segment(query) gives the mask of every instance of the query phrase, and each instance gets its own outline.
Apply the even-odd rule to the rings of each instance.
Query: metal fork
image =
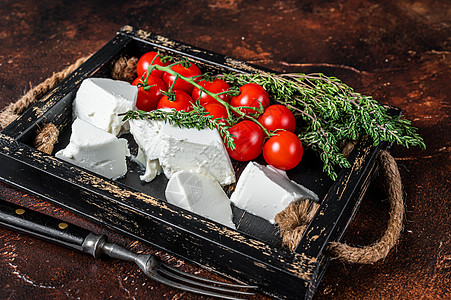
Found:
[[[136,263],[143,272],[152,279],[172,287],[182,290],[207,296],[216,297],[226,299],[242,299],[233,295],[255,295],[250,290],[256,289],[256,286],[233,284],[212,280],[193,275],[179,270],[164,263],[156,256],[152,254],[136,254],[116,244],[107,242],[107,237],[104,235],[97,235],[87,230],[72,224],[69,224],[48,216],[16,205],[5,201],[0,201],[0,225],[10,229],[16,230],[58,244],[90,254],[96,258],[105,255],[113,258]]]

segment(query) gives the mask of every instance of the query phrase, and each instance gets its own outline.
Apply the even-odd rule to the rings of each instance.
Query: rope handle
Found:
[[[31,89],[17,101],[9,104],[0,114],[0,127],[4,128],[17,118],[19,115],[32,105],[39,99],[52,89],[71,73],[76,69],[90,57],[86,56],[78,59],[74,64],[72,64],[61,71],[53,74],[52,76],[47,79]]]
[[[331,242],[328,249],[332,258],[345,262],[351,263],[370,264],[374,263],[386,257],[390,251],[398,241],[403,227],[403,221],[405,212],[401,179],[398,167],[394,158],[386,151],[381,151],[379,158],[380,167],[381,167],[390,204],[390,215],[387,227],[384,234],[378,241],[371,245],[363,247],[356,247],[350,246],[344,243],[336,242]]]
[[[381,238],[374,244],[360,248],[350,246],[346,244],[338,242],[331,242],[328,247],[329,254],[333,259],[337,259],[344,262],[352,263],[371,264],[385,258],[398,240],[403,227],[404,207],[401,179],[396,162],[392,156],[386,151],[381,151],[379,157],[379,163],[382,170],[381,174],[385,179],[385,187],[387,187],[387,192],[391,207],[387,229]],[[305,200],[294,202],[278,214],[276,215],[275,220],[278,225],[282,239],[282,244],[287,247],[292,251],[297,247],[308,225],[312,220],[316,214],[320,205],[310,200],[306,199]]]

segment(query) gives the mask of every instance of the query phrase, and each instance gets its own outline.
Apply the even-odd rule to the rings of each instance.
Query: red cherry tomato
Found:
[[[292,112],[286,107],[282,105],[277,104],[268,106],[263,114],[259,117],[258,121],[268,130],[273,131],[278,129],[282,129],[293,132],[295,131],[296,123],[295,118]]]
[[[210,92],[215,93],[215,94],[229,90],[230,88],[229,84],[223,80],[216,77],[213,81],[203,80],[198,82],[198,84]],[[192,92],[192,96],[193,100],[198,101],[200,98],[200,104],[203,106],[210,103],[218,103],[218,101],[212,97],[203,92],[195,86]],[[221,94],[217,96],[225,102],[230,103],[231,97],[229,94]]]
[[[261,154],[264,141],[264,133],[261,127],[254,122],[249,120],[244,120],[231,127],[229,131],[234,137],[234,142],[237,149],[231,150],[230,148],[226,147],[229,155],[234,159],[240,161],[248,161],[257,158]]]
[[[270,102],[269,95],[263,87],[257,84],[253,83],[249,83],[240,87],[241,94],[232,98],[230,104],[235,107],[243,106],[260,108],[260,102],[265,110],[268,107]],[[244,113],[249,114],[256,113],[257,111],[253,109],[241,109]]]
[[[214,102],[205,105],[204,108],[208,113],[207,116],[210,115],[214,116],[213,117],[213,119],[222,119],[222,120],[225,124],[229,124],[227,120],[228,116],[227,110],[224,106],[217,102],[215,104]]]
[[[186,92],[191,95],[193,89],[193,85],[184,80],[180,79],[180,78],[176,80],[176,76],[166,72],[163,76],[163,80],[168,87],[168,88],[172,86],[173,82],[175,81],[173,88],[175,90],[182,90]],[[190,62],[190,66],[186,69],[182,64],[178,64],[171,67],[172,70],[183,76],[188,77],[192,77],[196,76],[201,75],[200,69],[194,64]]]
[[[139,87],[138,90],[136,105],[137,108],[144,111],[150,111],[156,109],[158,103],[163,94],[162,92],[166,90],[166,87],[164,83],[160,78],[156,78],[151,75],[147,79],[147,84],[151,87],[146,91],[143,87]],[[132,85],[138,85],[138,83],[143,83],[142,79],[139,77],[133,81]]]
[[[301,142],[297,136],[293,133],[289,131],[281,131],[267,140],[263,148],[263,155],[266,162],[271,165],[279,169],[284,170],[288,170],[293,168],[297,166],[301,160],[303,155],[303,147]]]
[[[137,63],[136,69],[138,77],[142,77],[142,76],[148,69],[152,61],[158,54],[157,52],[148,52],[146,53],[140,57]],[[158,56],[153,63],[155,65],[166,66],[170,64],[170,62],[165,62],[164,64],[161,60]],[[151,73],[152,76],[162,78],[164,72],[160,70],[153,70]]]
[[[170,101],[168,96],[164,95],[163,95],[158,103],[157,108],[157,109],[168,108],[172,108],[178,110],[183,110],[187,112],[192,110],[193,109],[193,105],[192,103],[193,101],[190,95],[183,91],[179,90],[172,90],[175,95],[175,99],[174,101]]]

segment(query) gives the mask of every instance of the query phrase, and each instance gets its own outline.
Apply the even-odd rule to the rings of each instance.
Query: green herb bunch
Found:
[[[387,113],[387,109],[371,97],[361,95],[338,79],[320,74],[279,74],[260,73],[256,74],[224,74],[225,79],[237,85],[253,82],[263,86],[277,103],[287,106],[295,115],[297,122],[297,134],[303,144],[319,153],[320,158],[324,164],[323,169],[334,181],[338,177],[333,167],[350,167],[350,164],[340,151],[340,142],[353,141],[364,135],[370,136],[376,146],[381,141],[394,142],[405,147],[418,146],[425,148],[424,140],[418,135],[416,128],[412,127],[410,121],[400,116],[393,116]]]

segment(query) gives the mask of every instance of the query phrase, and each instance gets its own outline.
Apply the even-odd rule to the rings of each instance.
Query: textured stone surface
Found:
[[[368,1],[349,0],[331,1],[243,1],[235,0],[195,1],[136,1],[125,4],[121,1],[40,1],[4,1],[0,3],[0,109],[21,96],[32,85],[36,85],[81,57],[94,52],[112,38],[121,26],[128,24],[203,48],[284,72],[321,72],[338,77],[362,93],[371,95],[382,102],[403,108],[405,115],[417,126],[427,145],[427,150],[393,147],[392,153],[399,164],[406,196],[406,223],[400,242],[384,261],[369,266],[347,265],[333,261],[316,294],[316,299],[419,299],[451,298],[451,268],[450,147],[449,96],[451,92],[451,6],[448,1],[432,0]],[[177,299],[199,299],[203,298],[166,287],[145,278],[133,265],[111,260],[100,260],[0,228],[0,298],[20,299],[31,296],[38,299],[65,298],[95,299],[108,298],[123,299],[160,298]],[[374,185],[370,190],[345,238],[350,244],[365,245],[373,242],[381,235],[387,220],[388,204],[382,192]],[[148,248],[35,198],[1,184],[0,196],[7,199],[109,235],[112,240],[139,251],[153,251]],[[171,258],[172,263],[184,269],[218,278],[205,271]]]

